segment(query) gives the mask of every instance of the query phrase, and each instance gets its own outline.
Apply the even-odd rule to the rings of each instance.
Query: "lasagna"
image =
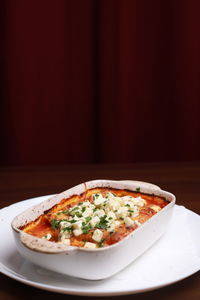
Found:
[[[101,188],[88,189],[80,195],[74,195],[69,198],[64,199],[33,221],[19,228],[25,232],[34,236],[45,239],[52,242],[61,243],[72,246],[88,248],[99,248],[108,246],[117,243],[166,206],[169,202],[162,197],[140,193],[139,189],[135,192],[110,188]]]

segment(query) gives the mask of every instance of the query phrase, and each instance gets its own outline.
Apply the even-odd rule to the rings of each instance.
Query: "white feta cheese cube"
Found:
[[[71,223],[70,223],[66,221],[61,221],[59,225],[61,230],[64,228],[69,227],[71,227]]]
[[[96,208],[97,207],[93,204],[91,202],[89,207],[92,209],[92,210]]]
[[[104,216],[105,216],[105,211],[102,209],[98,209],[94,212],[94,216],[98,216],[100,218]]]
[[[103,205],[106,200],[107,199],[103,198],[103,196],[99,194],[98,195],[100,196],[96,197],[95,198],[94,202],[95,206],[99,206],[98,207],[102,205]]]
[[[92,239],[96,241],[96,242],[100,242],[103,236],[103,232],[101,230],[97,229],[93,232]]]
[[[155,205],[151,205],[150,208],[154,210],[155,212],[159,212],[161,209],[159,206]]]
[[[130,202],[131,202],[131,201],[133,197],[129,196],[124,196],[120,198],[120,202],[121,206],[126,204]]]
[[[81,229],[75,229],[74,231],[73,229],[73,234],[76,236],[78,236],[82,234],[83,233]]]
[[[112,218],[114,220],[117,218],[114,212],[113,211],[109,211],[107,214],[107,219]]]
[[[124,220],[126,226],[129,227],[133,225],[134,223],[134,221],[129,217],[125,217]]]
[[[132,205],[134,206],[128,209],[128,213],[129,213],[131,217],[137,217],[139,214],[139,210],[138,206],[134,205]]]
[[[92,217],[92,219],[90,221],[90,225],[94,228],[96,225],[97,224],[100,222],[100,218],[97,216],[96,216]]]
[[[115,231],[115,226],[116,228],[115,223],[116,222],[111,222],[113,223],[110,223],[108,228],[107,229],[108,232],[111,232]]]
[[[113,211],[114,211],[120,208],[120,202],[119,202],[117,198],[116,200],[117,197],[114,198],[116,199],[109,199],[107,203],[107,207],[111,208],[109,209]]]
[[[95,243],[87,242],[86,242],[84,246],[84,248],[92,249],[96,248],[96,244]]]
[[[128,212],[128,207],[121,207],[117,210],[116,215],[118,218],[125,218],[127,216]]]
[[[115,198],[116,197],[113,193],[109,192],[106,194],[106,198]]]
[[[134,205],[136,205],[140,207],[144,206],[146,202],[143,198],[139,196],[140,197],[137,197],[133,198],[132,203],[133,201]]]
[[[82,227],[82,220],[81,220],[77,221],[77,222],[72,224],[73,228],[76,229],[81,229]]]
[[[93,209],[90,207],[86,207],[86,210],[82,213],[84,214],[82,214],[84,218],[88,217],[92,215],[93,215]]]
[[[71,236],[70,232],[66,231],[62,231],[64,230],[60,231],[60,236],[59,234],[60,240],[68,238],[72,237]]]
[[[43,235],[43,239],[50,240],[52,236],[50,233],[47,233],[44,237]]]
[[[83,202],[84,203],[80,206],[83,207],[89,207],[91,205],[90,201],[87,201]]]

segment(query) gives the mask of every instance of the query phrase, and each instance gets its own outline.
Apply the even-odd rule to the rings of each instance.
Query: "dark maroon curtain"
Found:
[[[2,0],[0,6],[0,38],[1,42],[0,57],[0,109],[0,136],[1,140],[0,155],[0,165],[62,164],[66,163],[164,161],[175,160],[200,160],[200,27],[200,1],[188,0],[156,0],[149,1],[125,0],[65,0],[52,1],[48,0]]]

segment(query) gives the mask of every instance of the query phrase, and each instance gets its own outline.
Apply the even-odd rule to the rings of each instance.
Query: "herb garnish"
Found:
[[[70,212],[68,210],[64,210],[62,211],[58,211],[60,212],[56,213],[56,215],[65,214],[66,215],[70,215]]]
[[[104,239],[102,239],[98,242],[98,246],[99,248],[103,247],[103,245]]]
[[[76,212],[75,215],[76,216],[79,218],[83,216],[82,215],[80,212]]]
[[[100,218],[100,222],[95,226],[96,228],[105,229],[108,227],[108,219],[107,221],[106,216],[104,216]]]
[[[70,212],[67,210],[63,210],[62,213],[64,213],[66,215],[70,215]]]
[[[76,220],[74,219],[69,220],[67,221],[71,223],[71,224],[76,223]]]
[[[85,218],[85,221],[87,222],[83,222],[82,225],[82,231],[85,235],[86,234],[92,229],[92,227],[89,223],[89,221],[93,218],[89,216]]]
[[[93,229],[92,228],[90,224],[86,224],[84,221],[82,224],[82,231],[85,235],[86,234],[90,231],[89,230]]]
[[[72,231],[72,227],[66,227],[62,229],[64,231],[62,232],[68,231],[70,234]]]
[[[87,223],[93,218],[89,216],[85,218],[85,220]]]
[[[76,206],[74,207],[70,210],[70,212],[74,212],[76,210],[80,208],[77,206]]]
[[[60,228],[59,227],[59,225],[61,221],[62,221],[64,220],[59,220],[59,221],[55,219],[53,219],[51,223],[51,227],[54,229]]]

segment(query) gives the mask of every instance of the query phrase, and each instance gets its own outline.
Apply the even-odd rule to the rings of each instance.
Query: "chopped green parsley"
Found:
[[[108,219],[107,221],[106,216],[104,216],[100,218],[100,222],[94,227],[101,229],[105,229],[108,228]]]
[[[82,227],[82,232],[85,234],[89,233],[89,232],[92,228],[90,224],[85,224],[87,223],[83,222]]]
[[[58,229],[59,227],[60,222],[64,220],[59,220],[59,221],[55,219],[53,219],[51,223],[51,227],[54,229]]]
[[[100,248],[103,247],[104,239],[101,239],[98,243],[98,247]]]

